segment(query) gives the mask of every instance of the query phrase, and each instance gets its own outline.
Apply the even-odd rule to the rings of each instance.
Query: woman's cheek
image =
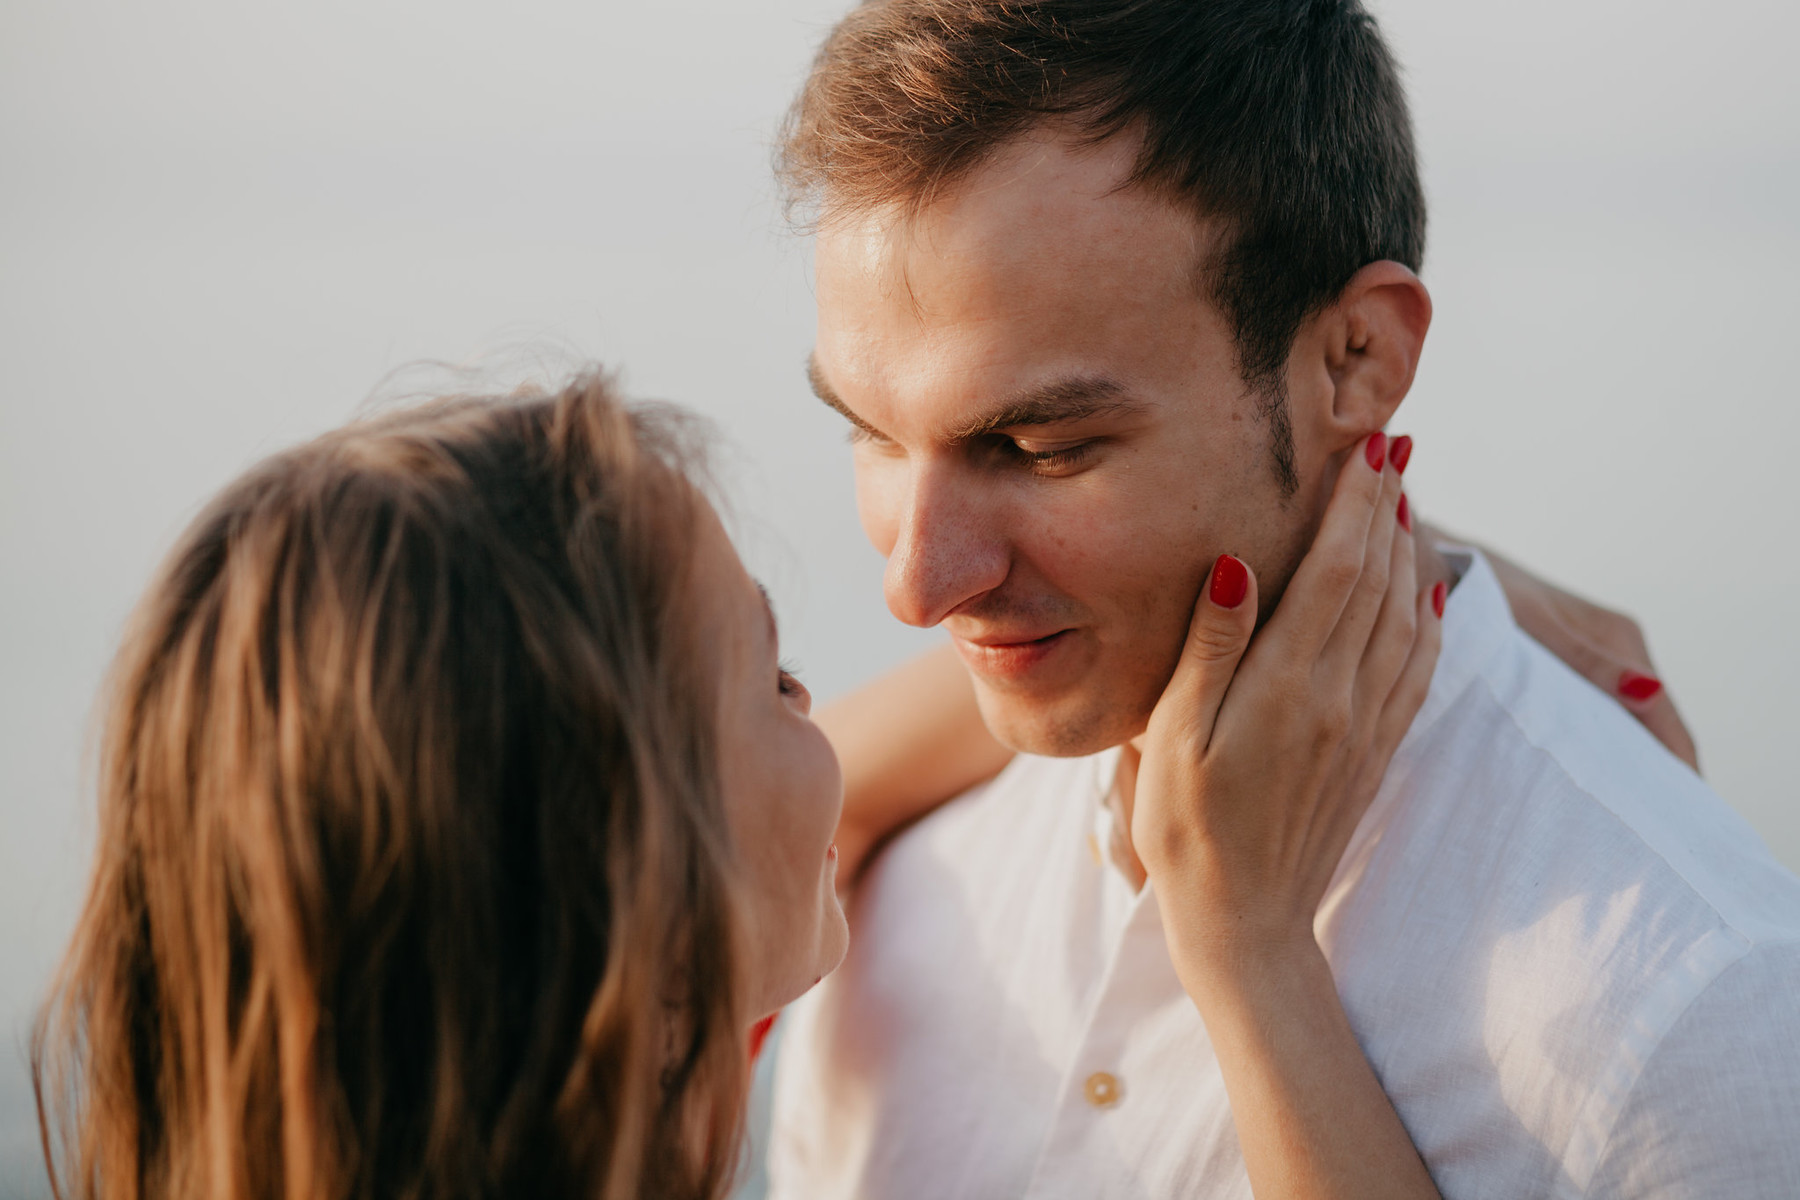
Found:
[[[819,801],[822,812],[822,823],[828,840],[834,839],[841,814],[843,799],[843,785],[841,768],[835,753],[823,731],[809,721],[809,730],[814,742]]]

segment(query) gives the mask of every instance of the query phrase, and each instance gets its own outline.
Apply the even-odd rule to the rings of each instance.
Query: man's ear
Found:
[[[1313,431],[1331,452],[1351,445],[1387,423],[1411,387],[1432,315],[1432,302],[1423,282],[1405,265],[1385,260],[1366,265],[1353,276],[1334,304],[1310,320],[1296,340],[1296,356],[1291,362],[1290,395],[1308,397],[1304,413],[1295,413],[1296,423],[1317,423]]]

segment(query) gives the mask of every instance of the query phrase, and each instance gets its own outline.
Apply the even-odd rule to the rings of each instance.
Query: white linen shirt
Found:
[[[1444,648],[1428,698],[1332,882],[1316,925],[1354,1031],[1441,1189],[1447,1197],[1800,1197],[1800,881],[1779,866],[1744,822],[1625,713],[1517,630],[1490,567],[1475,554],[1445,613]],[[770,1171],[772,1200],[1249,1197],[1250,1190],[1208,1033],[1171,967],[1153,886],[1136,893],[1101,854],[1115,752],[1070,761],[1020,756],[1002,775],[919,822],[874,863],[856,901],[854,945],[842,969],[789,1011],[778,1064]]]

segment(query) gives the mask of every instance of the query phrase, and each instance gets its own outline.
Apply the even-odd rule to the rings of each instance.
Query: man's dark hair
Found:
[[[1419,270],[1424,250],[1425,210],[1407,107],[1395,65],[1371,16],[1352,0],[876,0],[853,11],[830,34],[788,119],[777,164],[791,201],[817,204],[825,215],[897,206],[916,213],[1015,138],[1048,119],[1066,119],[1088,141],[1130,132],[1143,141],[1129,184],[1151,189],[1227,226],[1221,248],[1202,268],[1205,286],[1234,329],[1241,376],[1264,397],[1281,481],[1290,494],[1297,485],[1282,374],[1301,322],[1334,301],[1357,269],[1386,258]]]

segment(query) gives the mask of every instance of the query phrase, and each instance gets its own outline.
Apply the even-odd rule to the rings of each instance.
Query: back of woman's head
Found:
[[[114,673],[103,734],[96,878],[35,1051],[65,1195],[84,1197],[398,1197],[711,1195],[733,1166],[746,1067],[735,993],[728,862],[712,749],[714,703],[685,586],[702,500],[684,472],[686,438],[676,417],[622,407],[594,375],[551,397],[448,402],[355,425],[264,463],[226,491],[193,525],[141,606]]]

